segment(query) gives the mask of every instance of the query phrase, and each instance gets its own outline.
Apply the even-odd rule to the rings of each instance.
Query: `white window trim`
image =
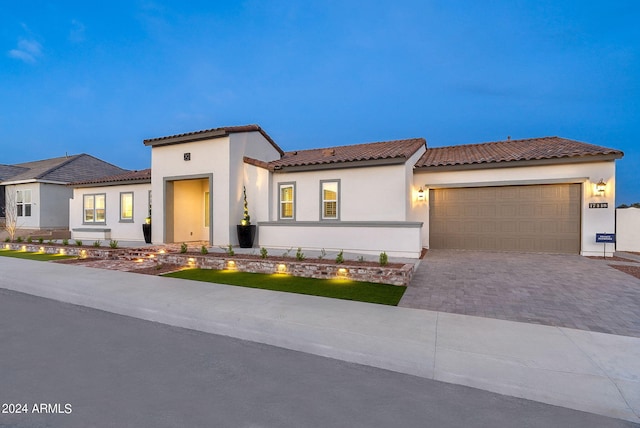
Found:
[[[278,220],[285,221],[295,221],[296,215],[296,182],[283,182],[278,184]],[[283,217],[282,213],[282,209],[283,201],[281,200],[282,196],[282,189],[288,187],[292,187],[292,202],[291,200],[292,208],[292,217]]]
[[[23,189],[21,190],[16,190],[16,213],[17,217],[31,217],[32,215],[33,204],[32,199],[32,189]],[[27,205],[29,208],[29,215],[26,214],[27,210],[26,211]],[[28,198],[29,202],[26,202],[27,198],[26,197],[27,193],[29,196]],[[22,197],[17,196],[21,195]]]

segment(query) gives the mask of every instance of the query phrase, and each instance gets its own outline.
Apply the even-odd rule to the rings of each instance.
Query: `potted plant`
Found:
[[[237,232],[239,244],[240,248],[249,248],[253,247],[253,243],[256,231],[256,226],[251,224],[248,208],[247,198],[246,193],[246,188],[247,187],[243,186],[243,191],[244,207],[243,218],[240,225],[237,225]]]
[[[151,243],[151,216],[147,217],[144,224],[142,224],[143,233],[145,241],[145,243]]]

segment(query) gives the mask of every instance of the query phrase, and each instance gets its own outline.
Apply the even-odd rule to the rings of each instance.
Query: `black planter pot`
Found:
[[[151,224],[142,224],[142,228],[144,237],[146,243],[151,243]]]
[[[237,232],[239,244],[240,248],[252,248],[255,235],[256,231],[256,225],[247,225],[245,226],[241,225],[237,225]]]

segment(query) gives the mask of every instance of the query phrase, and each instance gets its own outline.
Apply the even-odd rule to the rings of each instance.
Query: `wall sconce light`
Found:
[[[604,194],[604,193],[606,189],[606,182],[601,178],[599,182],[596,185],[596,189],[597,193]]]
[[[421,186],[418,191],[417,194],[417,200],[420,201],[424,201],[425,199],[425,192]]]

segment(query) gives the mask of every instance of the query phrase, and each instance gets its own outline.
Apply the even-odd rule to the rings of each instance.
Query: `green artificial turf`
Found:
[[[35,253],[31,252],[19,251],[14,250],[0,249],[0,256],[19,258],[40,261],[48,261],[66,259],[70,258],[74,258],[77,256],[72,256],[56,254]]]
[[[396,306],[405,292],[406,287],[374,283],[353,281],[345,279],[322,279],[304,278],[281,274],[262,274],[232,271],[225,271],[205,269],[187,269],[181,271],[165,274],[164,276],[208,282],[287,292],[374,303]]]

